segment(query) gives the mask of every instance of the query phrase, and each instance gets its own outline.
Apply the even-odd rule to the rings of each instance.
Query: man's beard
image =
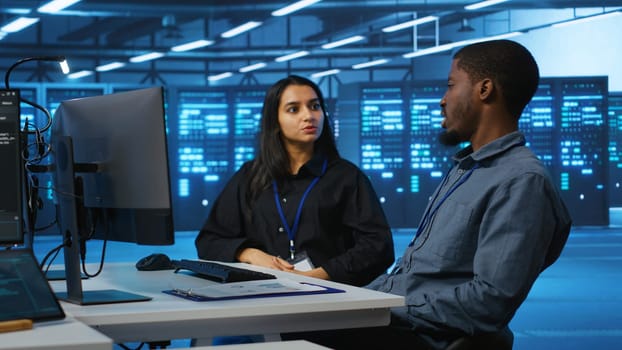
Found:
[[[439,134],[439,142],[444,145],[449,146],[455,146],[462,142],[461,141],[460,136],[457,131],[453,130],[445,130]]]

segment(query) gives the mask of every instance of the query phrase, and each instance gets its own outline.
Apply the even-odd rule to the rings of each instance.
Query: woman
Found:
[[[366,176],[353,163],[341,158],[337,150],[321,92],[316,84],[304,77],[290,76],[270,86],[264,100],[258,150],[255,159],[246,163],[235,173],[219,196],[195,242],[199,258],[208,260],[237,261],[359,286],[365,285],[387,269],[395,261],[391,232],[375,192]]]

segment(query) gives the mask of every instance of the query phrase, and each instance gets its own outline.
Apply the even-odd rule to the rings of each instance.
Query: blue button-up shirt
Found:
[[[470,146],[459,151],[454,157],[455,165],[433,194],[427,208],[428,220],[422,219],[420,232],[406,250],[392,273],[380,276],[367,287],[374,289],[405,296],[407,306],[393,310],[393,324],[411,328],[442,349],[453,339],[462,335],[498,331],[508,324],[540,273],[557,259],[568,237],[571,221],[567,210],[541,161],[526,147],[523,133],[515,132],[491,142],[474,153]]]

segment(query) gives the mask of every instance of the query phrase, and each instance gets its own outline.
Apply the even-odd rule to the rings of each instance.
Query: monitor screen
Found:
[[[23,243],[22,200],[22,185],[23,163],[21,159],[20,134],[19,90],[0,89],[0,163],[4,169],[0,173],[0,245],[10,245]]]
[[[54,184],[58,206],[60,231],[64,236],[64,252],[67,292],[58,294],[61,299],[80,304],[95,304],[147,300],[147,297],[119,291],[82,291],[80,267],[84,262],[86,249],[85,241],[92,238],[149,245],[168,245],[174,243],[174,233],[170,186],[163,91],[160,86],[105,95],[80,98],[62,101],[55,112],[50,141],[53,149]]]

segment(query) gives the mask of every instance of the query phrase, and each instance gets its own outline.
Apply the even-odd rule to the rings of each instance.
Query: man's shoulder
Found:
[[[495,171],[499,175],[508,179],[529,175],[537,177],[543,177],[551,181],[551,173],[542,160],[531,150],[528,147],[523,146],[519,147],[516,147],[497,159],[495,166],[494,164]]]

